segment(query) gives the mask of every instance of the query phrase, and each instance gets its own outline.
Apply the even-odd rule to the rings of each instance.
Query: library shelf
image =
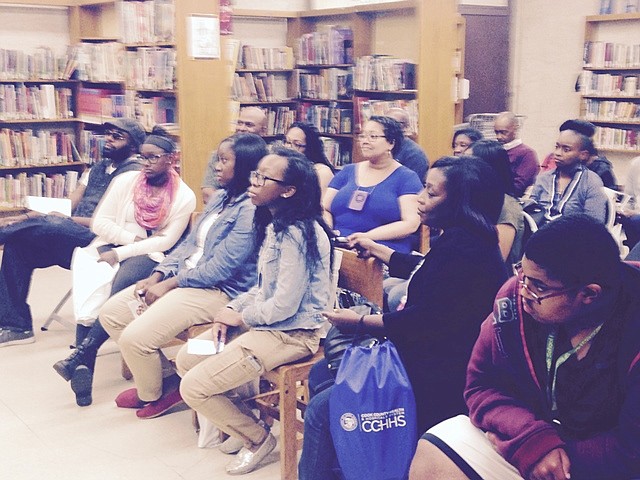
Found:
[[[604,95],[596,94],[584,94],[581,98],[594,99],[603,99],[608,100],[606,99],[617,100],[640,100],[640,95],[635,95],[613,94],[608,94]]]
[[[265,73],[282,74],[291,73],[295,70],[291,69],[246,69],[242,68],[244,69],[236,69],[235,72],[236,73],[240,74],[245,73]]]
[[[597,119],[593,119],[586,117],[583,118],[590,122],[596,124],[618,125],[628,126],[626,125],[640,126],[640,120],[622,119],[615,120],[598,118]]]
[[[0,166],[0,171],[5,173],[9,171],[32,171],[47,170],[47,171],[60,169],[61,170],[77,169],[79,166],[82,170],[88,165],[84,162],[76,161],[78,162],[66,162],[46,164],[35,164],[15,166]]]
[[[65,118],[43,119],[33,118],[35,119],[2,119],[0,116],[0,126],[22,125],[35,124],[70,124],[83,123],[77,118]]]
[[[340,68],[344,69],[351,68],[355,65],[351,64],[296,64],[296,69],[319,69]]]
[[[583,70],[591,71],[604,72],[640,72],[640,66],[636,66],[610,67],[605,67],[583,66]]]
[[[598,150],[599,152],[612,153],[626,154],[635,155],[640,155],[640,149],[631,149],[613,148],[599,147]]]
[[[264,101],[242,100],[238,100],[241,106],[268,106],[275,105],[273,106],[282,105],[295,105],[297,104],[296,100],[292,99],[282,99],[284,100]]]
[[[586,23],[597,23],[616,22],[635,21],[640,20],[640,12],[635,12],[633,13],[605,14],[606,15],[592,15],[586,17]]]

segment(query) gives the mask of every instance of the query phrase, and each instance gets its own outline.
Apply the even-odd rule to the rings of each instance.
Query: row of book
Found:
[[[636,122],[640,124],[640,104],[631,102],[587,99],[583,99],[584,115],[586,120],[601,121],[613,121]]]
[[[126,84],[128,88],[151,90],[174,90],[176,83],[176,52],[174,48],[154,48],[142,47],[135,50],[126,52],[125,66],[126,78]]]
[[[0,131],[0,166],[7,167],[16,167],[50,165],[80,161],[81,157],[74,143],[74,134],[66,131],[59,131],[43,130],[35,131],[31,129],[15,130],[2,127]]]
[[[116,3],[121,31],[120,37],[122,42],[129,44],[168,42],[173,42],[175,38],[175,6],[173,0],[153,0],[149,1],[122,1]]]
[[[23,83],[0,84],[0,120],[10,121],[15,120],[44,119],[66,119],[73,118],[73,93],[70,88],[62,87],[56,87],[52,84],[32,85],[28,86]]]
[[[329,134],[351,134],[353,131],[353,108],[345,108],[336,103],[330,103],[326,105],[320,105],[307,102],[303,102],[298,105],[298,116],[299,120],[313,125],[317,128],[319,132]]]
[[[65,69],[69,60],[68,51],[63,54],[58,54],[50,48],[42,47],[34,49],[33,53],[28,53],[24,51],[0,48],[0,80],[33,80],[40,79],[44,80],[65,79],[70,78],[64,76]]]
[[[583,63],[585,67],[598,68],[635,68],[640,67],[640,44],[627,44],[597,41],[588,41],[584,43]]]
[[[350,99],[353,92],[353,72],[351,68],[327,68],[320,71],[312,71],[301,69],[295,69],[293,80],[294,88],[300,98],[319,99],[327,100]]]
[[[352,28],[332,25],[321,27],[315,32],[302,35],[298,40],[295,47],[296,61],[298,65],[323,65],[352,64],[354,59],[353,54],[353,33]]]
[[[243,45],[239,51],[239,56],[236,69],[263,70],[288,70],[294,68],[293,48],[287,46],[266,48],[264,47],[256,47],[248,45]]]
[[[356,131],[361,131],[363,125],[371,116],[376,115],[384,116],[392,108],[401,108],[406,111],[409,117],[409,133],[412,135],[417,135],[418,129],[418,102],[414,99],[408,100],[404,99],[388,100],[381,100],[371,99],[367,97],[358,96],[354,98],[354,123]]]
[[[255,74],[250,72],[246,72],[241,74],[237,73],[234,76],[231,95],[233,99],[242,102],[248,102],[255,101],[264,102],[281,101],[287,98],[286,92],[287,88],[286,79],[273,74],[261,73]]]
[[[599,14],[603,15],[605,14],[628,13],[640,12],[640,0],[600,0]]]
[[[125,78],[125,48],[123,44],[118,42],[106,42],[104,43],[80,43],[73,48],[76,64],[75,66],[76,78],[81,81],[102,82],[122,82]]]
[[[619,150],[638,151],[640,152],[640,131],[638,130],[613,128],[607,127],[596,127],[594,137],[594,142],[598,148]]]
[[[640,96],[640,86],[639,75],[605,74],[594,73],[593,71],[585,70],[581,74],[580,85],[581,93],[587,95],[592,94],[605,96],[610,95]]]
[[[135,91],[127,90],[122,94],[109,89],[80,87],[78,90],[77,99],[78,118],[84,121],[95,123],[102,123],[110,118],[114,118],[127,117],[131,118],[135,116]]]
[[[365,56],[357,58],[356,62],[354,80],[355,89],[366,90],[396,91],[416,88],[416,64],[408,60],[396,58],[388,56],[376,56]]]
[[[0,176],[0,206],[7,207],[25,207],[25,197],[30,196],[60,198],[68,198],[71,192],[76,189],[78,180],[78,171],[70,170],[64,173],[58,173],[50,175],[46,175],[40,172],[27,174],[26,172],[22,172],[15,175]]]
[[[91,165],[103,159],[103,148],[106,142],[106,137],[99,133],[89,130],[84,130],[80,132],[80,137],[78,142],[78,146],[81,153],[82,159],[87,164]]]
[[[266,110],[267,116],[267,135],[271,136],[284,135],[287,131],[292,123],[296,122],[296,110],[287,106],[280,106],[276,107],[271,107]]]
[[[350,142],[338,139],[327,137],[321,137],[324,152],[329,162],[336,167],[340,167],[344,165],[352,163],[352,150]]]

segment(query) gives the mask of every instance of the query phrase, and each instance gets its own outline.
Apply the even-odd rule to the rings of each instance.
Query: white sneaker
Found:
[[[273,451],[277,443],[275,438],[270,432],[256,452],[252,452],[248,449],[244,447],[238,452],[236,456],[226,467],[226,472],[231,475],[236,475],[245,474],[253,471],[266,456]]]
[[[241,450],[244,445],[243,440],[235,437],[229,437],[218,446],[218,450],[226,454],[235,454]]]

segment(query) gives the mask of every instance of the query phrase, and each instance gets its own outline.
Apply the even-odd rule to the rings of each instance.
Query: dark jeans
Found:
[[[300,480],[342,480],[343,476],[340,471],[329,425],[329,401],[331,392],[335,379],[328,369],[326,360],[321,360],[312,367],[309,376],[310,401],[305,412],[304,425],[303,449],[298,468]]]
[[[13,232],[6,237],[0,270],[0,327],[16,331],[33,330],[31,311],[26,301],[33,271],[37,268],[44,268],[56,265],[69,269],[73,251],[76,247],[83,247],[89,244],[95,236],[91,230],[74,222],[68,218],[53,216],[43,216],[29,221],[26,227]]]
[[[630,250],[640,241],[640,215],[633,215],[629,217],[620,216],[620,222],[622,223],[627,240],[626,243]]]

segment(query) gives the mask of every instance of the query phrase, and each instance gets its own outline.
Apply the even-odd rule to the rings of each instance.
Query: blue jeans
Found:
[[[329,399],[335,379],[328,368],[326,360],[321,360],[312,367],[309,376],[309,388],[311,398],[304,417],[304,429],[303,448],[298,470],[300,480],[342,480],[343,476],[340,471],[329,425]]]
[[[47,215],[30,220],[26,227],[15,231],[6,237],[0,270],[0,327],[16,331],[33,330],[31,311],[26,301],[34,269],[56,265],[69,269],[73,251],[77,247],[84,247],[92,241],[95,235],[89,228],[80,225],[68,218]]]

